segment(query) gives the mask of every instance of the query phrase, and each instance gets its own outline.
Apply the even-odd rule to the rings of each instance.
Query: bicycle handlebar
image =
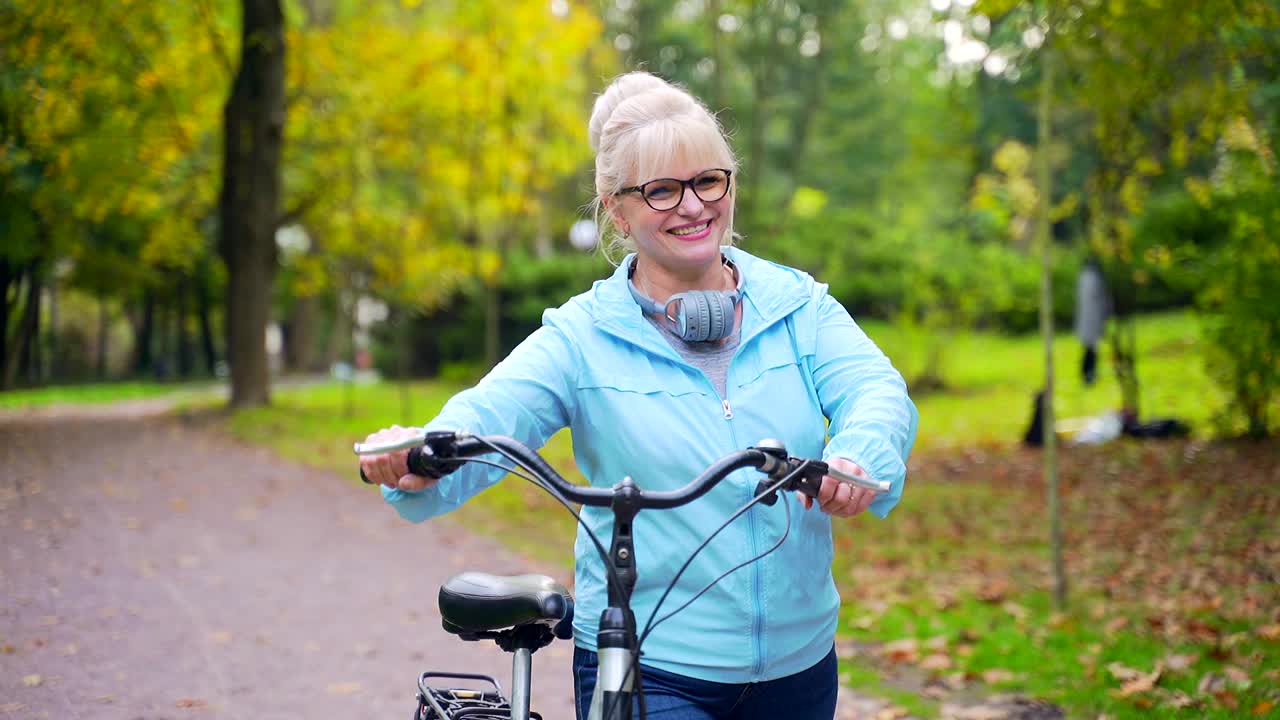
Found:
[[[520,442],[505,436],[477,436],[467,432],[433,431],[423,435],[386,443],[356,443],[353,449],[357,455],[378,454],[409,449],[408,466],[411,473],[427,477],[440,477],[453,471],[469,458],[499,450],[545,481],[565,499],[587,506],[606,507],[613,503],[616,493],[614,488],[582,486],[571,483],[541,458],[536,452]],[[780,441],[765,439],[755,447],[731,453],[712,464],[697,477],[679,489],[668,491],[643,490],[633,485],[633,498],[637,508],[657,509],[678,507],[702,496],[721,480],[737,469],[756,468],[776,481],[798,470],[796,479],[784,490],[793,490],[816,497],[823,476],[830,476],[844,483],[878,492],[888,491],[891,483],[851,475],[832,468],[825,461],[789,457]]]

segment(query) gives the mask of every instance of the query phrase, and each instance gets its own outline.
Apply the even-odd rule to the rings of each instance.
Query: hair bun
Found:
[[[588,127],[589,141],[593,151],[598,151],[602,132],[617,107],[629,99],[656,90],[672,87],[668,82],[652,74],[642,71],[635,71],[618,77],[610,85],[595,101]]]

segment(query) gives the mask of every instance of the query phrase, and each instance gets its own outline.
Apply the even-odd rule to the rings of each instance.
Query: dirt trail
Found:
[[[0,718],[76,718],[154,720],[190,717],[265,720],[292,718],[407,718],[411,714],[418,671],[450,667],[490,673],[509,686],[511,657],[490,644],[455,642],[441,630],[434,596],[440,582],[466,566],[498,572],[546,571],[447,521],[414,525],[401,520],[366,488],[156,414],[167,408],[159,401],[88,410],[0,418],[0,702]],[[535,654],[534,708],[549,718],[572,718],[569,643],[559,642]]]

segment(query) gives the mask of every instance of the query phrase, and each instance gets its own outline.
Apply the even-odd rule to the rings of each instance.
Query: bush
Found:
[[[1201,280],[1204,288],[1199,297],[1206,322],[1207,367],[1212,377],[1227,390],[1232,402],[1226,413],[1244,421],[1247,435],[1260,438],[1270,433],[1269,412],[1280,387],[1280,192],[1277,188],[1275,174],[1253,154],[1232,153],[1231,162],[1214,197],[1214,207],[1221,211],[1227,227],[1226,241],[1209,255]]]

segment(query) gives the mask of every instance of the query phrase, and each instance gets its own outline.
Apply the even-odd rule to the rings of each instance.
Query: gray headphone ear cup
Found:
[[[705,341],[708,329],[708,320],[710,313],[708,300],[704,292],[690,292],[685,301],[685,315],[686,327],[684,340],[694,342]]]
[[[708,318],[708,326],[705,341],[721,340],[724,336],[726,313],[725,307],[726,299],[723,293],[706,293],[708,300],[709,311]]]

